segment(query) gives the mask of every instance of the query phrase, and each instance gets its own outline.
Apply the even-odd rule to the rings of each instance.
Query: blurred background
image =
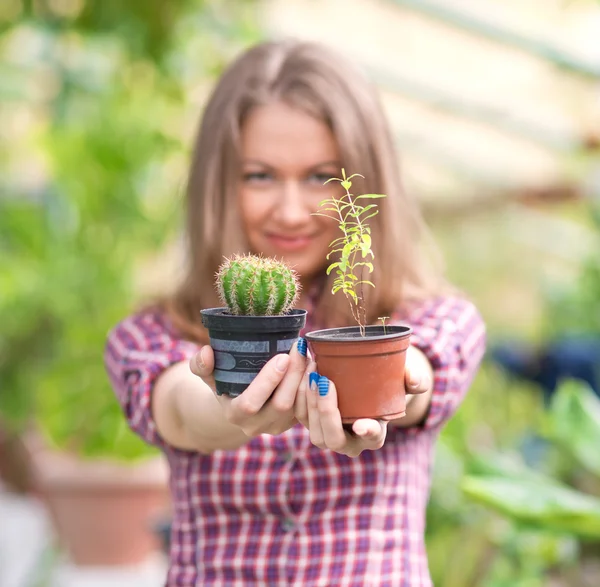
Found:
[[[428,519],[427,544],[433,581],[437,587],[598,587],[600,583],[600,4],[597,0],[137,0],[1,0],[0,5],[0,497],[0,587],[137,585],[160,586],[164,578],[164,529],[169,519],[164,464],[127,429],[104,373],[102,353],[107,330],[143,299],[171,287],[180,271],[180,207],[190,145],[207,92],[226,63],[248,45],[265,38],[289,36],[322,40],[355,59],[378,85],[395,132],[407,188],[417,194],[445,258],[450,279],[474,298],[488,323],[489,352],[468,397],[439,440]]]

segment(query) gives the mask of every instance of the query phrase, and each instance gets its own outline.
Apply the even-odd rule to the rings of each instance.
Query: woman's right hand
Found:
[[[297,391],[305,373],[307,358],[298,351],[298,344],[294,344],[289,354],[278,354],[267,362],[257,376],[241,395],[235,398],[216,394],[213,374],[214,366],[214,356],[211,346],[205,345],[190,361],[190,368],[193,373],[202,379],[213,391],[223,409],[226,420],[231,424],[238,426],[249,438],[264,434],[279,435],[296,424],[294,409]]]

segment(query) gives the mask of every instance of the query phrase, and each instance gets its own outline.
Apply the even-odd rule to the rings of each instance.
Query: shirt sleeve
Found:
[[[108,335],[104,356],[106,369],[114,391],[131,429],[148,443],[164,449],[168,446],[159,434],[151,410],[151,398],[154,385],[160,374],[171,365],[188,360],[201,348],[196,344],[178,337],[168,326],[166,320],[161,314],[149,312],[128,317],[116,325]]]
[[[420,429],[440,429],[453,415],[464,398],[480,365],[485,351],[486,339],[486,330],[482,317],[473,303],[466,299],[455,297],[437,299],[427,303],[409,314],[405,323],[412,327],[411,344],[422,351],[432,366],[434,377],[432,399],[426,418]]]

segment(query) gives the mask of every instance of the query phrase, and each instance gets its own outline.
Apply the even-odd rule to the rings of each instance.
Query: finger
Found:
[[[316,363],[313,361],[309,361],[304,373],[302,380],[298,388],[294,408],[294,412],[296,419],[308,428],[308,389],[310,384],[309,379],[311,373],[316,371]]]
[[[211,374],[214,368],[214,355],[212,349],[209,345],[203,345],[200,349],[190,360],[190,370],[196,375],[200,377],[204,377]]]
[[[309,386],[307,390],[308,425],[311,443],[320,448],[325,448],[323,434],[321,426],[318,405],[318,385],[319,377],[318,372],[314,371],[309,374]]]
[[[352,428],[357,437],[362,441],[363,448],[368,449],[374,449],[381,448],[385,440],[387,431],[387,422],[370,419],[360,419],[355,421]]]
[[[412,367],[408,365],[405,368],[405,382],[406,392],[409,394],[419,394],[428,391],[431,385],[431,379],[428,373],[422,374],[418,367]]]
[[[197,376],[202,378],[214,391],[215,389],[215,384],[213,375],[214,367],[214,354],[212,348],[208,345],[204,345],[195,355],[191,357],[189,364],[191,372]]]
[[[306,355],[307,351],[306,344],[306,339],[300,337],[289,352],[289,366],[283,378],[268,402],[267,409],[276,413],[275,416],[293,409],[300,384],[305,373],[307,360]]]
[[[344,430],[342,425],[342,421],[337,402],[337,393],[334,383],[330,381],[325,377],[321,376],[319,379],[318,390],[318,412],[325,445],[332,450],[339,452],[343,450],[348,443],[349,439]]]
[[[282,380],[285,375],[290,363],[290,357],[286,354],[279,354],[269,360],[242,394],[232,400],[231,404],[232,412],[232,422],[235,423],[258,413],[273,393]]]
[[[370,438],[380,434],[381,430],[381,425],[377,420],[364,418],[355,421],[352,426],[352,430],[358,437],[363,438]]]

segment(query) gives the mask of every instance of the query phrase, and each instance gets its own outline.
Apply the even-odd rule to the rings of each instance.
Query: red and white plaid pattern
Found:
[[[106,365],[118,399],[132,429],[148,442],[162,447],[170,463],[174,512],[172,540],[167,586],[205,586],[280,585],[338,587],[427,587],[431,585],[424,542],[425,511],[428,498],[434,443],[442,425],[452,415],[463,398],[480,363],[485,347],[485,328],[478,312],[470,302],[459,298],[440,298],[393,317],[395,321],[404,321],[414,328],[412,343],[426,353],[435,371],[434,391],[430,410],[424,426],[403,430],[390,427],[385,445],[379,451],[367,451],[355,460],[311,445],[307,431],[300,425],[278,436],[260,435],[236,451],[217,451],[208,456],[167,446],[158,433],[150,411],[150,398],[154,381],[167,366],[190,358],[199,347],[178,337],[163,316],[149,312],[127,318],[110,331],[106,351]],[[317,327],[308,323],[305,331]]]

